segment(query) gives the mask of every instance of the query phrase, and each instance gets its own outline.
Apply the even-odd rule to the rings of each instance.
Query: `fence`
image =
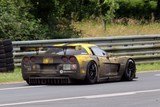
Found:
[[[135,60],[137,64],[142,63],[147,63],[160,62],[160,34],[158,35],[140,35],[126,36],[110,37],[92,38],[81,38],[67,39],[63,39],[45,40],[25,41],[14,41],[12,42],[14,49],[14,61],[16,66],[20,66],[21,60],[24,55],[29,55],[27,54],[33,55],[37,53],[35,51],[27,52],[22,52],[20,49],[20,47],[34,46],[45,46],[62,43],[92,43],[97,45],[107,52],[112,54],[112,56],[130,56],[135,59]]]

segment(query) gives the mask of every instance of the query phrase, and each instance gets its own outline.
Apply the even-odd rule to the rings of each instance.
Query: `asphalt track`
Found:
[[[140,78],[131,82],[115,82],[103,83],[91,85],[66,85],[38,86],[29,86],[25,83],[10,84],[6,84],[0,85],[0,107],[160,107],[160,72],[150,72],[146,73],[140,73],[136,75]]]

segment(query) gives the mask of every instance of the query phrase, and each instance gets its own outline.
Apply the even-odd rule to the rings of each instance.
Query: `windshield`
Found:
[[[72,47],[64,47],[66,48],[62,47],[57,47],[59,48],[54,47],[53,48],[49,48],[46,52],[47,54],[51,54],[64,55],[80,55],[87,54],[86,50],[84,48],[78,49],[73,48],[75,47],[70,48]]]

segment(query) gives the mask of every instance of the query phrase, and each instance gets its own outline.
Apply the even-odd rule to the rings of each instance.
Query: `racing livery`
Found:
[[[125,80],[129,81],[133,80],[136,76],[136,68],[135,61],[131,58],[126,56],[116,57],[112,56],[106,52],[101,49],[97,46],[93,44],[81,43],[78,43],[74,44],[60,44],[52,46],[45,47],[43,52],[41,52],[36,55],[28,55],[23,57],[22,62],[22,74],[23,78],[29,85],[46,84],[64,84],[71,83],[77,81],[82,81],[86,83],[91,84],[98,82],[105,81],[116,81]]]

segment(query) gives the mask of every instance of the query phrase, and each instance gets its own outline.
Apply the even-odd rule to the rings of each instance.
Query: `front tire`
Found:
[[[132,81],[135,76],[136,70],[136,65],[133,59],[128,59],[127,64],[126,62],[126,67],[124,72],[123,79],[127,81]]]
[[[97,66],[95,62],[91,61],[91,63],[90,61],[87,67],[86,81],[88,84],[93,84],[97,82]]]

